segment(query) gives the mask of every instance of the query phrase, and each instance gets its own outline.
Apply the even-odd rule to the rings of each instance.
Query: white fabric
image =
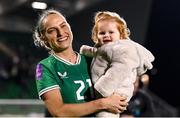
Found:
[[[148,69],[152,69],[152,62],[154,61],[154,57],[151,52],[139,44],[133,41],[128,39],[129,40],[120,40],[106,44],[98,48],[97,49],[93,47],[85,46],[81,47],[81,51],[80,52],[88,56],[94,56],[91,66],[92,82],[93,80],[94,88],[104,97],[110,96],[113,92],[119,93],[118,94],[127,96],[127,101],[129,101],[133,94],[134,87],[134,83],[136,79],[137,76],[144,74],[147,70]]]

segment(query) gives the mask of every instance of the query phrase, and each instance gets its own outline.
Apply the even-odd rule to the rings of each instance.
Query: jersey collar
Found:
[[[50,54],[53,56],[58,60],[68,65],[75,65],[80,64],[81,58],[80,54],[76,52],[75,52],[77,55],[76,63],[75,64],[70,62],[70,61],[64,59],[58,56],[54,53]]]

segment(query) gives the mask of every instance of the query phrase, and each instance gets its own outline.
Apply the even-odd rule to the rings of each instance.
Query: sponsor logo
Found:
[[[65,72],[62,74],[61,72],[57,72],[61,79],[65,78],[69,78],[67,76],[67,72]]]

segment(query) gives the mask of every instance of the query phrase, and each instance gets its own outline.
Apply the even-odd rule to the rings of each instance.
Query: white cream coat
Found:
[[[91,69],[92,79],[94,86],[95,89],[104,97],[110,96],[113,92],[118,93],[118,94],[127,96],[127,101],[129,101],[133,94],[134,87],[134,83],[136,79],[136,77],[141,75],[145,73],[148,69],[152,69],[152,62],[154,61],[154,57],[151,52],[141,45],[133,41],[128,39],[129,40],[120,40],[106,44],[98,48],[91,47],[89,46],[83,45],[80,50],[80,53],[84,54],[88,56],[94,56],[93,60],[91,64]]]

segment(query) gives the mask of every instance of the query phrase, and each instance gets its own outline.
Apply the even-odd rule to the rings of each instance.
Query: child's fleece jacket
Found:
[[[85,55],[88,56],[92,56],[94,57],[91,64],[91,68],[92,80],[94,84],[95,89],[104,97],[110,96],[113,92],[123,95],[127,96],[127,100],[129,101],[133,94],[134,86],[135,85],[133,85],[135,81],[137,76],[144,74],[147,70],[148,69],[152,69],[152,62],[154,61],[154,57],[151,52],[139,44],[129,39],[125,40],[119,40],[105,44],[100,47],[97,48],[84,45],[80,48],[80,53]]]

